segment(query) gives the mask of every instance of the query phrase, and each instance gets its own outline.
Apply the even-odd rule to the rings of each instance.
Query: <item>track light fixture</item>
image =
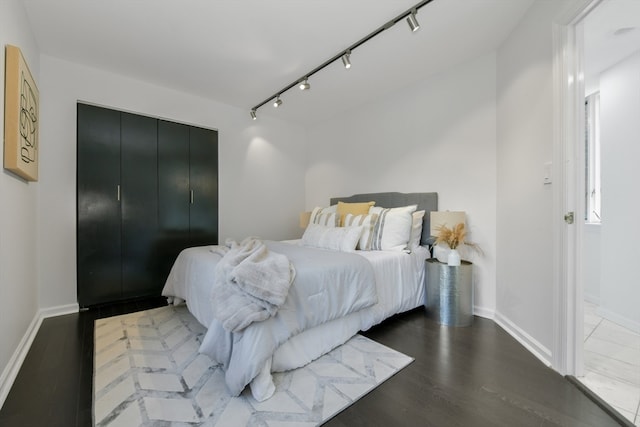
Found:
[[[351,68],[350,58],[351,50],[347,50],[342,56],[342,61],[345,68],[347,69]]]
[[[417,31],[420,27],[416,17],[418,10],[434,0],[421,0],[419,3],[384,24],[358,41],[349,46],[347,49],[341,51],[323,63],[288,85],[252,108],[250,113],[253,120],[256,119],[256,110],[274,99],[273,106],[277,108],[283,103],[279,96],[298,84],[301,90],[308,90],[310,87],[308,80],[311,76],[315,74],[336,61],[341,59],[346,69],[351,68],[350,56],[352,51],[386,30],[390,29],[398,22],[406,18],[406,20],[412,32]]]
[[[420,29],[420,26],[416,18],[417,10],[413,9],[412,10],[410,14],[409,14],[407,18],[407,22],[412,32],[414,32]]]

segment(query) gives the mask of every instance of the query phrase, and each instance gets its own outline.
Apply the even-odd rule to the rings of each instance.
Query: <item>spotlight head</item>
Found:
[[[416,15],[417,11],[415,9],[410,12],[407,18],[407,22],[412,32],[414,32],[420,29],[420,26],[417,20]]]
[[[250,113],[252,120],[256,120],[257,119],[256,110],[254,109],[253,108],[250,112]]]
[[[342,61],[345,68],[347,69],[351,68],[350,57],[351,52],[352,51],[348,50],[343,54],[342,59]]]
[[[273,104],[274,108],[278,108],[282,103],[282,101],[279,96],[279,94],[276,98],[276,99]]]
[[[299,86],[300,90],[306,90],[310,89],[310,85],[308,82],[308,78],[305,78],[304,81],[301,82]]]

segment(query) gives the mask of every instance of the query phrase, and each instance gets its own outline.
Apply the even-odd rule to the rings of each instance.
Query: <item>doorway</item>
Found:
[[[638,413],[640,402],[640,318],[637,314],[640,310],[640,276],[634,270],[632,258],[620,257],[611,252],[635,251],[635,246],[624,241],[638,235],[636,219],[626,213],[634,207],[633,201],[627,199],[629,192],[635,192],[635,183],[640,176],[633,168],[629,157],[635,157],[634,148],[640,135],[640,126],[636,125],[640,112],[640,1],[609,0],[598,3],[584,19],[582,25],[584,37],[584,88],[586,101],[584,190],[585,210],[582,238],[582,283],[584,302],[583,374],[579,380],[631,422],[640,423]],[[597,184],[601,179],[602,187]]]
[[[566,138],[557,144],[562,155],[556,159],[569,161],[561,191],[566,191],[556,212],[576,209],[576,226],[563,230],[564,258],[566,262],[559,268],[561,287],[558,328],[560,341],[556,341],[559,366],[579,380],[631,422],[639,423],[640,389],[640,322],[638,318],[640,299],[640,274],[634,266],[635,246],[624,243],[624,238],[633,242],[638,235],[635,217],[626,213],[636,211],[636,202],[629,197],[636,192],[633,185],[640,177],[632,159],[637,159],[640,153],[628,140],[636,142],[640,133],[640,3],[621,0],[596,0],[586,3],[561,29],[561,45],[569,54],[559,62],[561,116],[561,135]],[[598,198],[589,179],[595,153],[590,151],[586,137],[596,129],[585,105],[585,96],[600,93],[602,161],[597,163],[602,173],[602,210],[593,215],[592,201]],[[568,75],[569,84],[562,81]]]

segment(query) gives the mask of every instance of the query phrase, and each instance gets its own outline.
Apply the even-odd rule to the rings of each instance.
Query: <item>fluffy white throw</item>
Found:
[[[215,316],[226,330],[233,332],[240,332],[252,323],[264,320],[276,314],[279,307],[285,302],[289,288],[295,277],[295,269],[286,256],[278,253],[270,252],[263,241],[250,236],[239,243],[228,239],[223,246],[218,246],[214,251],[223,256],[216,268],[215,280],[211,296]]]

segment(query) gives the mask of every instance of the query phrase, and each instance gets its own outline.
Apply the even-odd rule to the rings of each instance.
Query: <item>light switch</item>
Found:
[[[553,183],[552,182],[552,162],[545,162],[543,166],[543,182],[545,185]]]

